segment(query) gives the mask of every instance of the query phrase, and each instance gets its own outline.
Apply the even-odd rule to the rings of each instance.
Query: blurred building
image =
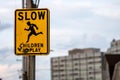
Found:
[[[120,40],[117,40],[113,39],[113,41],[111,43],[110,48],[108,48],[107,53],[112,54],[117,54],[118,53],[119,55],[120,51]]]
[[[103,80],[119,80],[120,78],[120,70],[119,72],[120,68],[120,40],[117,40],[113,39],[111,43],[110,48],[108,48],[107,52],[105,54],[104,58],[103,73]]]
[[[120,80],[120,54],[105,54],[104,59],[103,72],[103,80]]]
[[[120,61],[117,63],[116,63],[113,76],[112,79],[113,80],[120,80]]]
[[[68,56],[56,57],[51,58],[51,74],[52,80],[102,80],[102,59],[103,54],[104,53],[100,52],[100,49],[94,48],[87,48],[83,49],[74,49],[69,51],[69,55]]]

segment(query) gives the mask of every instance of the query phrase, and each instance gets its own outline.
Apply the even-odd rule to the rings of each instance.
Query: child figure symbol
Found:
[[[30,27],[27,29],[26,28],[23,30],[30,31],[30,33],[28,34],[28,37],[26,43],[28,43],[31,36],[34,35],[36,36],[40,34],[44,34],[42,32],[38,32],[37,34],[35,30],[35,28],[38,30],[38,27],[36,26],[36,24],[32,24],[32,23],[30,23],[30,21],[27,22],[27,24]],[[34,27],[36,27],[34,28]]]

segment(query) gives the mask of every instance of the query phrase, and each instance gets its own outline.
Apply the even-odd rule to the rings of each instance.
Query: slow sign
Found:
[[[43,55],[41,54],[46,55],[49,53],[50,49],[50,41],[49,37],[50,33],[50,25],[49,21],[50,17],[49,10],[47,9],[17,9],[15,12],[15,54],[18,55]]]

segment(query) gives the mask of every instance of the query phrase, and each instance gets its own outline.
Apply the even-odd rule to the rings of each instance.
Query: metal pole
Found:
[[[29,56],[29,80],[35,80],[35,56]]]
[[[24,8],[24,0],[22,0],[22,8]]]
[[[23,67],[23,70],[22,68],[23,73],[22,76],[22,80],[27,80],[27,57],[25,56],[21,57],[23,58],[22,61],[23,65],[22,63]],[[25,0],[22,0],[22,7],[24,10],[25,6]]]
[[[23,76],[23,80],[35,80],[35,56],[23,56],[23,72],[24,72]],[[32,0],[26,0],[26,8],[32,8]],[[24,0],[23,0],[23,3],[22,4],[24,8]]]
[[[32,8],[32,0],[26,0],[26,8]]]
[[[27,69],[28,71],[27,72],[28,80],[35,80],[35,56],[27,56],[27,66],[28,64]],[[32,0],[26,0],[26,4],[27,2],[26,7],[27,8],[32,8]]]

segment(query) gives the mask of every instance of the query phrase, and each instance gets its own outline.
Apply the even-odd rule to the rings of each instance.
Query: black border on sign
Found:
[[[50,51],[50,13],[49,9],[45,8],[36,9],[32,8],[34,9],[19,9],[15,10],[15,19],[14,17],[15,21],[14,25],[15,23],[14,28],[15,26],[14,31],[15,31],[14,38],[15,42],[14,40],[14,50],[16,55],[27,55],[31,56],[40,55],[48,55]],[[16,42],[17,44],[16,38],[17,34],[16,36],[16,12],[19,11],[34,11],[35,10],[47,10],[47,52],[45,53],[24,53],[18,54],[16,51]]]

